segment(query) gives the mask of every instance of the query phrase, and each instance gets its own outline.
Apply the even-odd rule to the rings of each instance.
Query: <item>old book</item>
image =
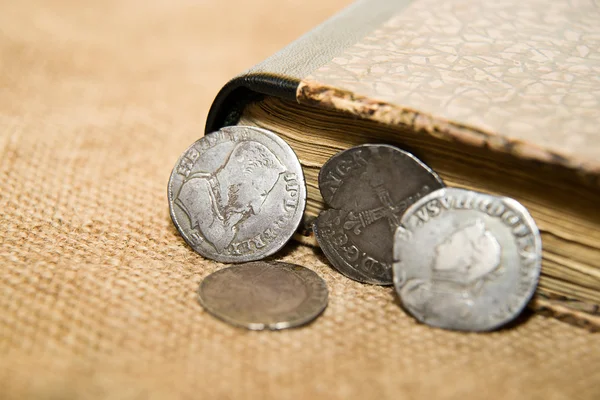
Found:
[[[543,242],[542,275],[533,308],[592,326],[600,327],[600,130],[600,11],[597,3],[585,1],[504,0],[493,2],[482,0],[421,0],[392,2],[374,0],[357,2],[263,62],[227,83],[216,97],[207,120],[206,133],[234,124],[255,125],[277,132],[295,149],[302,163],[308,184],[305,235],[299,239],[311,245],[317,244],[310,235],[310,221],[324,206],[317,184],[319,167],[336,152],[361,143],[389,143],[412,152],[440,174],[446,184],[515,198],[528,208],[541,230]]]

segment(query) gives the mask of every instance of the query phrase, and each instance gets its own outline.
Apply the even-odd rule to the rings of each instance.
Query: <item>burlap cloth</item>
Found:
[[[600,398],[600,336],[549,318],[529,315],[514,327],[487,335],[448,332],[419,325],[399,308],[392,289],[364,285],[348,280],[330,268],[321,254],[310,248],[290,244],[279,258],[307,266],[326,278],[330,291],[330,304],[324,315],[308,327],[280,332],[250,332],[228,326],[205,313],[196,301],[196,290],[203,277],[224,265],[205,260],[188,248],[170,223],[166,198],[166,181],[179,153],[201,134],[210,101],[227,78],[261,60],[341,7],[346,1],[313,0],[282,4],[277,1],[100,1],[96,2],[7,0],[0,4],[0,279],[0,397],[5,398],[77,399],[214,398],[460,398],[545,399]]]

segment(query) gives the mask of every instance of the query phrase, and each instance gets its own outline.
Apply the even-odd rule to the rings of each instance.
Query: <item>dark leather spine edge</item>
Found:
[[[296,91],[300,81],[295,78],[279,75],[267,73],[251,73],[239,76],[231,80],[219,91],[212,104],[207,119],[205,129],[205,133],[211,133],[225,126],[235,125],[239,119],[244,108],[248,103],[258,100],[264,96],[273,96],[292,101],[296,101]]]
[[[244,106],[250,102],[266,95],[278,97],[283,99],[296,101],[296,92],[301,80],[321,66],[379,26],[391,16],[405,8],[413,0],[358,0],[262,62],[258,64],[246,72],[230,80],[218,93],[210,109],[205,126],[205,133],[213,132],[224,126],[233,125],[238,121]]]

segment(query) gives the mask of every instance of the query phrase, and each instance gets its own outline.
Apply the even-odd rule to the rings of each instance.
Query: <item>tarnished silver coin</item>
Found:
[[[230,126],[205,136],[196,142],[184,152],[173,169],[168,185],[168,197],[171,217],[180,234],[193,249],[205,257],[222,262],[244,262],[258,260],[275,253],[289,240],[301,221],[305,207],[306,189],[303,173],[298,158],[288,144],[275,134],[260,128],[240,126]]]
[[[457,188],[446,188],[427,195],[411,206],[402,217],[402,226],[395,232],[394,255],[394,283],[404,308],[418,320],[432,326],[456,330],[483,331],[495,329],[515,318],[522,311],[535,291],[541,267],[541,238],[536,224],[525,208],[514,199],[493,196]]]
[[[411,154],[389,145],[369,144],[351,148],[335,155],[322,166],[319,175],[319,186],[323,199],[332,208],[322,211],[314,223],[313,228],[318,243],[330,262],[336,269],[349,278],[366,283],[388,285],[392,284],[393,237],[402,215],[407,207],[423,196],[444,186],[441,180],[432,170]]]
[[[325,281],[314,272],[302,266],[280,262],[265,262],[260,261],[228,267],[215,272],[204,279],[199,288],[199,301],[208,312],[230,324],[254,330],[272,329],[276,330],[300,326],[313,320],[326,309],[328,299],[328,291]]]

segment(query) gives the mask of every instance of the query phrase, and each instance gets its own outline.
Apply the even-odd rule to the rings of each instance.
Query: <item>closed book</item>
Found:
[[[447,185],[515,198],[529,209],[541,231],[543,246],[542,272],[532,309],[593,328],[600,326],[600,138],[600,10],[593,2],[523,0],[453,0],[441,2],[434,0],[395,1],[369,0],[355,3],[261,63],[229,81],[216,96],[207,119],[206,133],[234,124],[260,126],[278,134],[292,146],[301,161],[307,181],[308,195],[304,226],[295,238],[307,244],[317,245],[310,230],[311,222],[325,206],[317,184],[318,169],[335,153],[361,143],[389,143],[416,155],[440,175]]]

